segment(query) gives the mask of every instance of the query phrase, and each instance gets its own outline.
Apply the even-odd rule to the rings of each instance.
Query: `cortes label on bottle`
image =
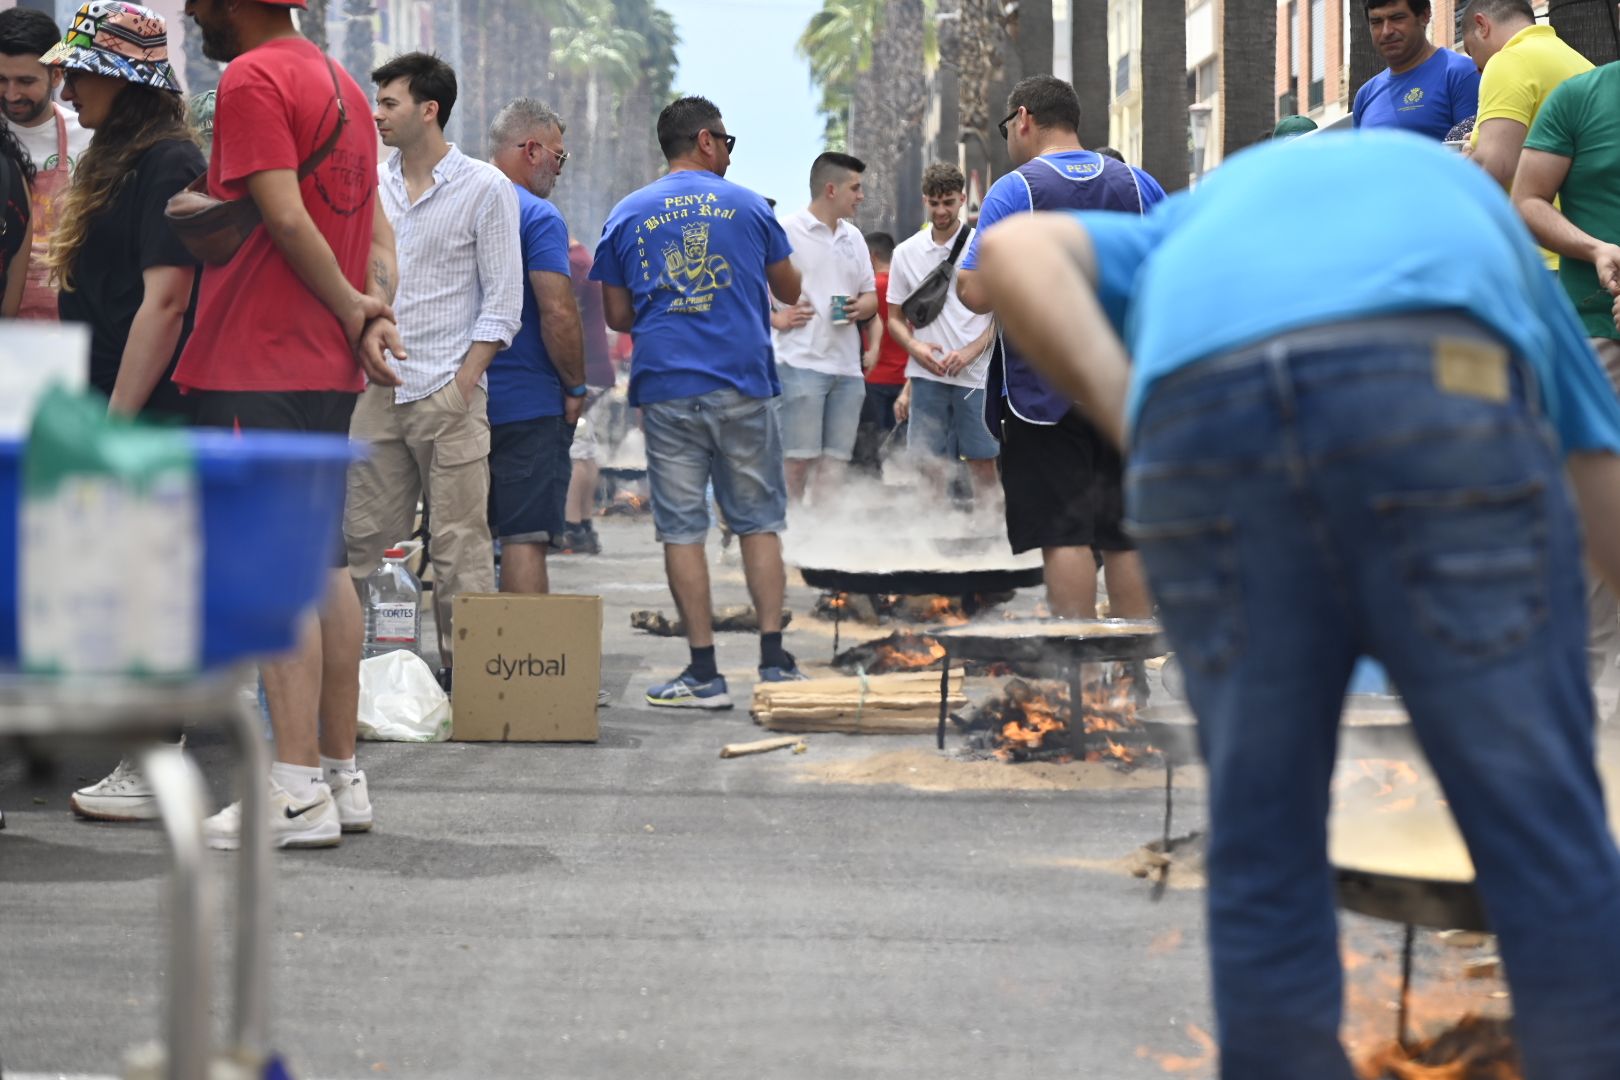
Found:
[[[417,605],[412,603],[398,604],[379,604],[374,606],[374,640],[380,642],[413,644],[417,639]]]

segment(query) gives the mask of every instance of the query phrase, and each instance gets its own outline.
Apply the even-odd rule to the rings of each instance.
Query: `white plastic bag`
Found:
[[[451,704],[427,663],[414,653],[403,649],[361,661],[358,732],[360,739],[379,741],[435,742],[448,740],[451,732]]]

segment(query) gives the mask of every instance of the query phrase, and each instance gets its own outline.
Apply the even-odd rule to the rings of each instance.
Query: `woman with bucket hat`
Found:
[[[62,320],[88,323],[92,333],[90,382],[109,397],[113,413],[188,417],[192,410],[169,378],[192,326],[197,300],[198,265],[163,217],[167,200],[204,172],[207,165],[188,125],[181,87],[169,62],[165,20],[151,9],[118,0],[95,0],[81,5],[63,40],[41,58],[44,65],[64,69],[62,99],[77,110],[80,124],[95,134],[80,160],[53,236],[50,268],[60,286],[59,309]]]
[[[96,0],[81,6],[63,40],[41,58],[44,64],[64,69],[63,100],[76,109],[82,126],[93,131],[92,142],[80,158],[52,238],[50,261],[62,321],[87,323],[91,331],[91,384],[109,397],[111,412],[188,419],[192,409],[169,379],[192,324],[197,300],[198,265],[172,232],[162,213],[168,199],[205,171],[206,164],[188,126],[179,84],[167,60],[165,20],[150,9],[116,0]],[[156,817],[155,800],[132,760],[125,760],[106,778],[73,794],[69,805],[81,816],[103,820],[138,820]]]

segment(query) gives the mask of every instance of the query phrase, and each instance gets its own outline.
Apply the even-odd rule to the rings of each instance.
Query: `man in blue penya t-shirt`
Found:
[[[555,112],[534,99],[522,98],[507,104],[491,123],[492,163],[514,183],[519,201],[519,235],[525,279],[521,326],[508,347],[496,355],[489,368],[490,472],[491,476],[490,523],[495,538],[501,542],[501,591],[511,593],[548,593],[547,552],[562,540],[572,465],[569,447],[587,395],[581,318],[571,283],[568,228],[560,212],[548,200],[568,155],[564,147],[565,123]]]
[[[1396,127],[1443,141],[1455,125],[1473,117],[1477,111],[1480,75],[1470,58],[1452,49],[1435,47],[1428,38],[1431,11],[1430,0],[1364,0],[1370,34],[1388,68],[1362,85],[1352,105],[1353,123],[1359,128]]]
[[[654,523],[665,552],[670,588],[687,630],[691,661],[685,672],[646,693],[652,706],[731,709],[727,685],[716,664],[705,544],[710,518],[706,492],[710,483],[730,529],[740,538],[746,578],[761,627],[760,679],[767,682],[803,678],[782,644],[781,625],[785,579],[780,540],[787,500],[782,439],[772,399],[780,393],[770,335],[770,294],[786,305],[798,302],[801,284],[786,236],[763,197],[723,179],[735,140],[712,101],[686,96],[665,107],[657,122],[658,140],[670,167],[667,175],[623,199],[607,220],[590,277],[602,283],[606,323],[635,339],[629,403],[642,409]]]

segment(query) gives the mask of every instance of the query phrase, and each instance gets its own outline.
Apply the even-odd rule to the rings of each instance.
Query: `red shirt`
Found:
[[[338,320],[300,280],[262,226],[254,231],[229,264],[203,269],[195,326],[173,377],[177,385],[194,390],[269,391],[362,391],[365,381]],[[321,50],[303,38],[274,39],[230,63],[219,83],[208,181],[211,194],[224,200],[246,196],[248,177],[269,170],[296,170],[330,134],[337,119],[332,78]],[[377,137],[368,97],[342,67],[335,65],[348,119],[335,149],[301,185],[304,203],[349,281],[363,290],[372,235],[377,181]]]
[[[601,388],[612,387],[615,382],[615,374],[609,352],[601,283],[589,280],[589,276],[594,260],[589,250],[580,241],[571,239],[568,252],[572,284],[581,315],[586,379],[588,385]]]
[[[905,372],[909,358],[906,352],[887,331],[889,308],[887,296],[889,272],[885,270],[876,273],[876,289],[878,304],[878,320],[883,333],[877,362],[865,377],[868,383],[883,385],[902,385],[906,382]]]

